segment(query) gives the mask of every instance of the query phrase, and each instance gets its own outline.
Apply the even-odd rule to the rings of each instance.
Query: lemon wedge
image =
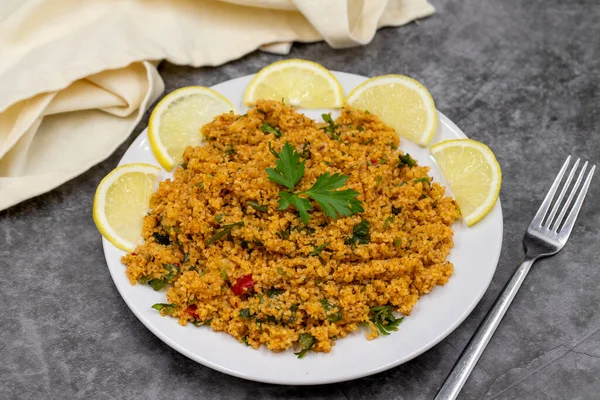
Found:
[[[319,64],[309,61],[297,59],[289,59],[276,62],[260,70],[247,87],[244,97],[244,103],[249,106],[254,105],[258,99],[266,99],[279,101],[283,100],[286,104],[306,108],[341,108],[344,99],[342,86],[331,72]]]
[[[130,252],[142,241],[142,229],[143,219],[148,210],[150,199],[161,168],[148,164],[137,163],[129,164],[118,167],[107,175],[99,184],[95,194],[93,206],[93,219],[98,229],[103,236],[118,248]]]
[[[345,102],[355,108],[369,111],[379,117],[383,122],[391,127],[400,135],[422,146],[427,146],[434,134],[437,126],[437,112],[433,99],[427,89],[417,81],[409,77],[401,75],[385,75],[369,79],[352,90]]]
[[[431,147],[431,151],[460,208],[464,220],[469,227],[482,220],[493,208],[499,196],[502,178],[501,168],[494,154],[487,145],[474,140],[466,139],[458,139],[441,142]]]
[[[168,171],[172,170],[175,165],[181,163],[183,153],[186,147],[199,145],[202,140],[201,127],[218,116],[231,110],[235,111],[233,104],[221,94],[209,88],[197,86],[190,86],[173,91],[161,100],[154,109],[149,119],[148,132],[149,141],[154,154],[161,165]]]

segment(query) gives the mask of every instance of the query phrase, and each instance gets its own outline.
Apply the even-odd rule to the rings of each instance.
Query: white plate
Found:
[[[485,292],[495,271],[501,248],[503,229],[501,205],[499,200],[491,213],[480,223],[469,229],[461,222],[455,223],[455,245],[449,258],[455,265],[455,273],[446,285],[434,288],[431,293],[421,298],[395,333],[369,341],[362,330],[338,341],[329,354],[311,352],[304,359],[297,359],[292,352],[274,353],[263,347],[257,350],[245,346],[232,337],[222,332],[214,332],[206,327],[180,326],[174,318],[161,317],[150,305],[165,301],[164,290],[156,293],[147,285],[130,285],[119,257],[125,254],[103,238],[104,251],[109,270],[118,290],[129,307],[143,324],[165,343],[184,355],[210,368],[242,378],[269,383],[302,385],[331,383],[354,379],[386,370],[403,363],[423,353],[451,333],[470,313]],[[143,131],[127,151],[119,164],[142,162],[159,165],[150,148],[146,131]],[[212,88],[229,98],[242,114],[246,108],[243,104],[243,92],[253,76],[245,76],[216,85]],[[429,151],[403,139],[400,147],[418,160],[421,165],[429,165],[436,180],[443,181],[441,174],[435,165]],[[431,143],[467,136],[443,114],[439,113],[439,125]],[[346,93],[368,78],[351,74],[334,72]],[[320,119],[321,110],[304,111],[306,115]]]

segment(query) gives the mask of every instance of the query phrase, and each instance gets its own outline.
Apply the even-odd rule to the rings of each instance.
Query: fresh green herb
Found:
[[[279,158],[279,154],[272,148],[271,142],[268,142],[268,147],[271,154],[277,159]]]
[[[366,115],[370,115],[371,114],[369,110],[364,110],[364,112]]]
[[[185,263],[189,262],[190,258],[190,254],[189,253],[185,253],[184,256],[183,263]]]
[[[288,276],[287,274],[282,268],[278,267],[277,266],[276,270],[279,274],[287,278]]]
[[[388,216],[385,221],[383,227],[384,230],[388,228],[394,221],[395,220],[395,216],[393,214],[392,216]]]
[[[161,278],[157,278],[153,279],[148,282],[155,291],[162,289],[165,285],[173,280],[176,276],[179,270],[176,264],[163,264],[163,267],[167,273]]]
[[[375,140],[375,138],[371,138],[363,142],[364,145],[368,145],[373,143]]]
[[[183,162],[181,165],[181,166],[183,169],[187,169],[187,163]]]
[[[247,336],[243,336],[241,340],[243,344],[244,343],[246,346],[250,346],[250,345],[247,340]]]
[[[430,178],[428,177],[420,177],[422,178],[417,178],[413,180],[415,183],[424,182],[428,183],[430,182]]]
[[[259,320],[256,320],[256,324],[259,330],[259,333],[262,333],[262,324],[263,322]]]
[[[301,151],[299,152],[299,156],[305,159],[310,159],[311,157],[310,146],[310,142],[305,142],[301,147]]]
[[[313,235],[311,234],[315,233],[316,229],[308,226],[306,225],[302,226],[299,226],[295,228],[298,232],[303,232],[307,235]]]
[[[290,306],[290,310],[292,314],[288,322],[291,323],[292,323],[295,321],[296,315],[299,305],[297,304],[292,304],[294,305]]]
[[[260,130],[265,133],[272,133],[276,138],[280,138],[282,136],[282,132],[280,130],[265,122],[264,122],[261,127]]]
[[[328,321],[332,323],[337,322],[343,319],[343,317],[342,312],[338,310],[338,311],[332,314],[329,314],[327,317]]]
[[[166,280],[156,278],[158,279],[153,279],[148,282],[151,286],[153,290],[158,291],[162,289],[166,284],[167,283]]]
[[[293,206],[297,209],[304,224],[308,222],[310,217],[308,211],[312,210],[312,206],[309,200],[300,195],[304,195],[315,201],[321,208],[326,216],[336,218],[341,215],[346,216],[363,212],[362,202],[356,198],[360,194],[352,189],[334,191],[344,186],[349,177],[345,175],[337,174],[332,175],[328,172],[320,175],[311,188],[305,191],[292,193],[280,191],[279,205],[278,210],[286,210],[289,206]],[[270,180],[284,186],[292,191],[304,174],[305,168],[305,161],[300,162],[298,154],[290,144],[286,142],[276,161],[277,168],[267,168],[266,172]]]
[[[330,113],[328,114],[322,114],[322,117],[324,121],[328,123],[328,125],[323,128],[330,138],[335,140],[339,140],[339,135],[335,132],[336,130],[339,126],[335,124],[332,118]]]
[[[401,182],[400,182],[396,185],[399,187],[401,187],[407,184],[408,183],[403,181]]]
[[[423,193],[421,194],[419,199],[421,200],[427,198],[427,196]]]
[[[253,208],[258,211],[265,212],[267,212],[267,206],[263,205],[259,205],[257,202],[253,201],[247,201],[247,205],[251,206]]]
[[[368,244],[370,241],[370,223],[366,220],[362,220],[362,221],[354,225],[353,230],[353,235],[349,238],[344,242],[348,245],[363,244]]]
[[[288,240],[291,233],[293,229],[292,225],[290,224],[287,228],[277,232],[277,236],[284,240]]]
[[[285,291],[284,289],[272,288],[269,289],[265,291],[266,295],[270,298],[273,298],[284,293]]]
[[[355,128],[360,132],[364,131],[364,128],[361,126],[359,125]]]
[[[240,310],[239,315],[240,318],[251,318],[251,316],[249,308],[245,308]]]
[[[376,185],[377,186],[379,186],[381,184],[382,180],[382,176],[377,176]]]
[[[226,268],[224,268],[221,270],[221,274],[223,281],[227,282],[228,280],[228,273]]]
[[[213,236],[207,241],[207,245],[211,245],[215,243],[216,241],[220,240],[226,236],[230,236],[233,229],[233,228],[238,227],[242,227],[244,226],[244,222],[238,222],[234,223],[221,226],[220,228],[216,230]]]
[[[395,215],[399,215],[401,213],[402,209],[402,207],[396,207],[392,206],[392,214]]]
[[[322,304],[322,305],[326,312],[330,310],[332,306],[328,303],[327,299],[322,299],[318,301]]]
[[[257,108],[256,111],[264,115],[265,114],[267,113],[263,110],[261,109],[259,109]]]
[[[169,304],[167,303],[157,303],[153,305],[152,304],[152,308],[157,310],[160,311],[164,309],[165,313],[169,314],[173,313],[178,306],[174,303]]]
[[[262,293],[258,293],[257,296],[258,298],[259,296],[259,304],[262,304],[263,302],[263,295]]]
[[[440,199],[436,199],[432,204],[432,208],[437,208],[437,207],[439,200]]]
[[[394,247],[398,249],[399,248],[401,247],[402,243],[402,242],[401,238],[395,238],[393,241],[393,243]]]
[[[170,244],[170,238],[168,234],[162,234],[155,232],[152,236],[158,244],[164,245],[166,246]]]
[[[304,357],[316,342],[316,338],[312,335],[308,333],[303,333],[299,335],[299,339],[298,341],[301,348],[301,351],[297,353],[293,353],[300,359]]]
[[[263,242],[259,240],[255,239],[252,242],[255,246],[260,247],[264,246]]]
[[[378,164],[382,165],[387,164],[389,160],[388,159],[387,157],[384,157],[378,160]]]
[[[215,216],[215,220],[220,224],[222,222],[226,215],[225,213],[220,213]]]
[[[331,162],[327,161],[323,161],[324,164],[328,166],[332,166],[333,164]]]
[[[204,183],[202,182],[197,183],[195,186],[201,188],[205,187],[204,186]]]
[[[407,153],[404,155],[399,155],[399,158],[398,167],[402,167],[407,166],[410,168],[414,167],[416,164],[416,160],[415,160],[410,156],[411,155]]]
[[[397,330],[398,325],[403,321],[403,317],[399,318],[395,318],[392,312],[392,306],[378,306],[370,308],[370,319],[375,325],[382,335],[389,335],[393,331]]]
[[[314,246],[314,247],[313,251],[309,252],[308,255],[311,256],[316,256],[320,254],[325,248],[328,244],[329,246],[329,242],[327,242],[319,246]]]
[[[233,145],[230,144],[226,150],[225,152],[225,156],[229,156],[232,155],[237,154],[236,150],[234,149]]]

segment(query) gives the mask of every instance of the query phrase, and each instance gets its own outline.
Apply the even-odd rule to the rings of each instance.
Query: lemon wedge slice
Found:
[[[499,196],[502,178],[501,168],[494,154],[487,145],[474,140],[466,139],[458,139],[441,142],[431,147],[431,151],[460,208],[464,220],[469,227],[482,220],[493,208]]]
[[[355,108],[369,111],[379,117],[383,122],[391,127],[400,135],[422,146],[427,146],[434,134],[437,126],[437,112],[433,99],[427,89],[417,81],[409,77],[401,75],[385,75],[369,79],[352,90],[345,102]]]
[[[118,248],[130,252],[142,241],[142,229],[143,219],[148,210],[150,199],[161,168],[148,164],[137,163],[129,164],[118,167],[107,175],[99,184],[95,194],[93,206],[93,219],[98,229],[103,236]]]
[[[306,108],[341,108],[344,98],[342,86],[332,73],[324,67],[314,62],[297,59],[289,59],[276,62],[260,70],[247,87],[244,97],[244,103],[250,106],[255,104],[257,100],[264,99],[282,101],[290,105]]]
[[[181,163],[183,153],[186,147],[199,145],[202,140],[201,127],[218,116],[231,110],[235,111],[233,104],[221,94],[209,88],[197,86],[190,86],[173,91],[161,100],[154,109],[149,119],[148,132],[149,141],[154,154],[161,165],[168,171],[172,170],[175,165]]]

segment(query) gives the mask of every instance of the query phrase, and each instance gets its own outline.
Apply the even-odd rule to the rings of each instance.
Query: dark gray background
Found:
[[[147,124],[147,115],[126,143],[109,159],[55,190],[0,213],[0,399],[35,398],[196,398],[225,399],[233,398],[432,399],[464,346],[521,258],[521,237],[550,183],[566,156],[571,153],[597,163],[600,159],[600,5],[597,1],[519,0],[433,0],[438,12],[433,17],[398,28],[382,29],[367,47],[332,51],[326,44],[295,45],[290,56],[317,61],[331,69],[372,76],[396,72],[413,76],[429,88],[439,108],[473,138],[489,144],[503,167],[504,178],[501,196],[504,213],[504,242],[498,269],[489,290],[467,320],[445,340],[421,356],[392,370],[351,382],[315,387],[286,387],[250,382],[215,372],[180,355],[152,335],[127,308],[113,284],[105,265],[100,238],[90,215],[96,184],[114,167],[128,146]],[[462,393],[462,399],[596,399],[600,390],[600,303],[598,255],[600,216],[598,209],[600,177],[595,178],[570,241],[561,253],[536,264]],[[163,64],[160,69],[168,91],[190,84],[211,85],[253,72],[281,57],[256,53],[217,68],[192,68]]]

